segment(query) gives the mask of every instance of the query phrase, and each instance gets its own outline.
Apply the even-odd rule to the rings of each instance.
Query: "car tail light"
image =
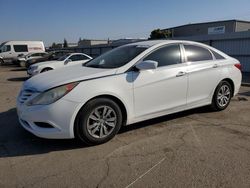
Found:
[[[242,71],[242,67],[240,63],[236,64],[233,65],[240,70],[241,71]]]

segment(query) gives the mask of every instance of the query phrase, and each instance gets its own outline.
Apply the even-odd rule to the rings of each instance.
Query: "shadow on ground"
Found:
[[[16,109],[11,109],[11,110],[1,113],[0,114],[0,158],[7,157],[23,156],[28,155],[33,155],[47,153],[55,151],[70,150],[80,148],[88,147],[88,146],[75,139],[55,140],[51,139],[45,139],[39,138],[33,135],[25,130],[19,125],[18,118],[16,113]],[[132,131],[150,126],[152,126],[159,123],[182,117],[195,113],[205,113],[209,112],[208,108],[201,108],[174,114],[161,117],[138,123],[128,126],[122,127],[118,135],[119,138],[119,134],[123,134],[127,132]]]
[[[246,96],[250,96],[250,91],[246,91],[248,92],[240,92],[239,95]]]
[[[6,80],[11,81],[17,81],[15,82],[20,81],[26,81],[26,80],[30,78],[28,77],[17,77],[15,78],[10,78]]]
[[[28,69],[24,68],[20,68],[16,69],[11,69],[10,71],[18,72],[21,71],[26,71]]]

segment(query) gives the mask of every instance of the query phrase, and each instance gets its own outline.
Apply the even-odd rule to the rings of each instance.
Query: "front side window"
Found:
[[[184,45],[185,51],[187,57],[187,61],[193,62],[200,61],[213,60],[213,57],[209,50],[206,49],[202,47],[191,45]]]
[[[58,57],[58,61],[63,61],[67,58],[68,58],[70,54],[65,54],[67,55],[64,55],[59,58]]]
[[[172,65],[176,64],[181,63],[181,57],[180,46],[176,44],[177,45],[171,45],[163,47],[155,51],[149,55],[143,60],[150,60],[157,61],[158,63],[158,67],[170,65]]]
[[[11,49],[10,45],[3,45],[0,50],[2,52],[7,52],[11,50]]]
[[[13,45],[15,52],[28,52],[28,46],[26,45]]]
[[[105,53],[92,60],[85,64],[83,65],[87,67],[102,68],[117,68],[122,66],[128,63],[129,62],[144,51],[148,48],[148,46],[138,45],[127,45],[129,46],[124,46],[116,48]]]

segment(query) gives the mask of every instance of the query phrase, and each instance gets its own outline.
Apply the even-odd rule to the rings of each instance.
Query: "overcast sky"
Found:
[[[16,0],[0,0],[0,42],[8,40],[43,40],[47,46],[54,42],[63,42],[64,37],[69,42],[77,42],[79,38],[100,39],[137,38],[148,37],[152,30],[158,28],[165,28],[190,23],[212,21],[230,19],[237,19],[250,20],[250,0],[189,0],[187,1],[173,0],[104,0]]]

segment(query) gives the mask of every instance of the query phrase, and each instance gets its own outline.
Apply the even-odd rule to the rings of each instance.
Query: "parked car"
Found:
[[[17,61],[18,63],[21,67],[25,67],[26,61],[30,60],[35,59],[41,58],[47,55],[49,53],[45,52],[40,52],[38,53],[30,53],[26,55],[24,55],[22,54],[17,57]]]
[[[69,53],[72,53],[72,51],[66,50],[57,50],[59,51],[54,51],[50,52],[46,55],[40,58],[34,59],[33,59],[26,61],[26,65],[25,65],[27,69],[28,69],[30,65],[41,62],[45,61],[49,61],[56,60],[65,55]]]
[[[197,42],[166,40],[159,40],[134,43],[119,47],[105,53],[87,63],[82,67],[74,66],[41,74],[33,77],[25,82],[17,99],[17,108],[20,124],[27,130],[40,137],[47,138],[79,138],[83,141],[90,144],[101,144],[113,138],[122,126],[173,113],[198,107],[210,105],[211,108],[217,111],[224,110],[229,104],[231,99],[239,90],[242,78],[239,61],[212,47]]]
[[[9,42],[5,42],[0,45],[0,65],[7,63],[11,63],[16,62],[18,56],[22,54],[23,55],[27,55],[28,53],[37,52],[45,52],[45,50],[44,43],[41,41],[7,41]]]
[[[27,73],[31,76],[37,75],[37,74],[61,68],[75,65],[80,64],[86,63],[88,61],[92,59],[91,57],[85,54],[81,53],[69,53],[71,54],[67,54],[54,61],[47,61],[31,65],[27,71]]]

